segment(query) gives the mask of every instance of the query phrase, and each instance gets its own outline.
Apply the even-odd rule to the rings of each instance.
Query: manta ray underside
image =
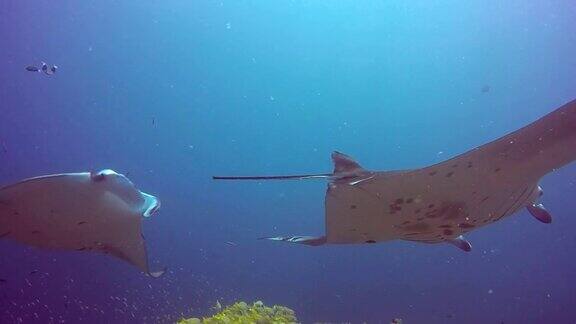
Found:
[[[332,154],[334,173],[286,176],[231,177],[213,177],[217,180],[254,180],[327,178],[329,182],[325,198],[325,217],[326,235],[319,237],[301,236],[269,237],[265,239],[312,245],[373,243],[398,239],[426,243],[450,243],[466,251],[471,251],[471,244],[463,238],[463,234],[492,223],[526,208],[536,218],[545,224],[553,221],[550,215],[538,201],[543,192],[537,183],[544,175],[569,163],[576,159],[576,99],[525,127],[492,142],[476,148],[446,161],[420,169],[378,172],[366,170],[351,158],[337,151]]]
[[[15,184],[0,188],[0,238],[5,238],[40,248],[104,253],[117,257],[135,266],[152,277],[160,277],[166,270],[151,272],[149,268],[145,242],[141,232],[142,218],[151,216],[159,209],[160,203],[157,198],[138,190],[128,178],[111,170],[103,170],[99,172],[69,173],[44,176],[24,180]]]

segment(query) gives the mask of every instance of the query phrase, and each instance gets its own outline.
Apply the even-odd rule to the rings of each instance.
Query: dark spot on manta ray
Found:
[[[463,229],[467,228],[471,228],[475,227],[475,225],[467,223],[461,223],[457,226],[460,228],[464,228]]]
[[[437,227],[441,228],[452,228],[452,225],[447,224],[445,225],[441,225]]]
[[[37,230],[35,230],[30,233],[34,234],[40,234],[41,232]]]
[[[402,207],[398,205],[392,204],[390,204],[389,207],[389,212],[392,213],[396,212],[397,211],[401,211],[402,209]]]
[[[13,214],[13,215],[18,216],[20,215],[18,211],[14,211]]]
[[[467,165],[467,168],[472,168],[473,166],[472,162],[470,160]]]
[[[417,214],[421,212],[421,209],[417,209],[417,211],[416,209],[414,213]]]
[[[80,221],[82,222],[78,222],[77,225],[82,225],[88,223],[85,221]]]
[[[408,221],[404,221],[401,225],[405,225],[411,223],[411,221],[407,220]]]
[[[377,242],[374,240],[368,240],[364,242],[367,243],[372,244]]]
[[[433,172],[429,172],[430,177],[431,176],[435,176],[433,175],[437,174],[437,171],[431,171]]]
[[[432,208],[436,205],[433,204],[429,204],[428,207],[429,208],[431,209]]]
[[[481,204],[482,203],[486,201],[491,197],[487,196],[485,197],[481,200]]]
[[[449,177],[450,177],[455,173],[453,172],[449,172],[444,176]]]
[[[0,238],[3,238],[9,235],[10,233],[11,235],[11,231],[7,231],[9,232],[6,232],[2,234],[0,234]]]
[[[402,198],[398,198],[395,200],[395,204],[402,204],[404,203],[404,199]]]
[[[356,205],[352,205],[351,204],[350,209],[355,209],[358,207]]]
[[[7,280],[5,279],[0,278],[0,283],[7,283]]]
[[[86,247],[80,247],[82,248],[77,248],[76,251],[82,251],[86,250]]]
[[[455,168],[459,167],[458,166],[458,164],[454,164],[450,167]]]
[[[413,198],[407,198],[406,201],[407,204],[409,204],[413,202],[414,201]]]
[[[449,220],[456,219],[462,217],[465,213],[465,206],[463,203],[459,202],[452,202],[450,203],[444,203],[439,212],[443,217],[441,217],[445,220]]]
[[[496,168],[495,170],[494,168],[494,173],[496,173],[500,171],[502,169],[500,168]]]
[[[32,275],[35,274],[39,272],[39,270],[33,270],[28,274]]]
[[[443,232],[444,234],[448,236],[453,235],[453,231],[448,229],[445,229]]]

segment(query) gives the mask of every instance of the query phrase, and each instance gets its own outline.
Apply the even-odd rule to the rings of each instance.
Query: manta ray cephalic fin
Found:
[[[530,214],[540,222],[548,224],[552,222],[552,217],[551,215],[540,202],[538,205],[537,203],[533,203],[533,204],[526,206],[526,207]]]
[[[167,270],[167,267],[164,267],[163,269],[156,271],[149,271],[148,270],[147,275],[154,279],[159,278],[165,274]]]
[[[258,239],[265,240],[280,241],[285,242],[301,244],[313,246],[317,246],[322,245],[326,243],[326,237],[324,236],[317,237],[309,236],[279,236],[277,237],[263,237]]]
[[[470,252],[472,250],[472,246],[462,235],[458,237],[450,240],[447,240],[446,242],[451,244],[466,252]]]

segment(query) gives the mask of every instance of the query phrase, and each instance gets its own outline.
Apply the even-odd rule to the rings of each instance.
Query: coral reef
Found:
[[[257,301],[250,305],[244,302],[238,302],[222,309],[217,302],[217,307],[220,311],[213,316],[201,319],[197,318],[182,319],[178,321],[178,324],[221,324],[244,323],[266,324],[297,323],[294,311],[287,307],[275,305],[272,307],[267,307],[261,301]]]

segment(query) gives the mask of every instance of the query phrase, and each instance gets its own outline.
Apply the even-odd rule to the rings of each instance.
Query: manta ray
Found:
[[[390,171],[368,171],[347,155],[337,152],[332,153],[334,168],[333,173],[277,176],[215,176],[215,180],[236,180],[305,179],[324,178],[329,180],[325,197],[325,235],[317,237],[309,236],[291,236],[265,237],[265,239],[317,246],[325,244],[359,244],[401,240],[426,243],[450,243],[465,251],[471,251],[471,244],[464,238],[464,234],[508,217],[525,208],[537,219],[544,223],[552,223],[551,215],[538,200],[543,193],[538,183],[543,176],[571,162],[576,159],[576,100],[568,103],[531,124],[487,144],[475,148],[465,153],[440,163],[418,169]]]
[[[111,170],[103,170],[98,172],[56,174],[27,179],[0,189],[0,238],[10,239],[39,248],[97,252],[109,254],[128,262],[154,278],[161,276],[166,270],[151,272],[149,268],[145,243],[141,230],[141,217],[149,217],[159,209],[160,203],[157,198],[138,190],[128,178]]]

